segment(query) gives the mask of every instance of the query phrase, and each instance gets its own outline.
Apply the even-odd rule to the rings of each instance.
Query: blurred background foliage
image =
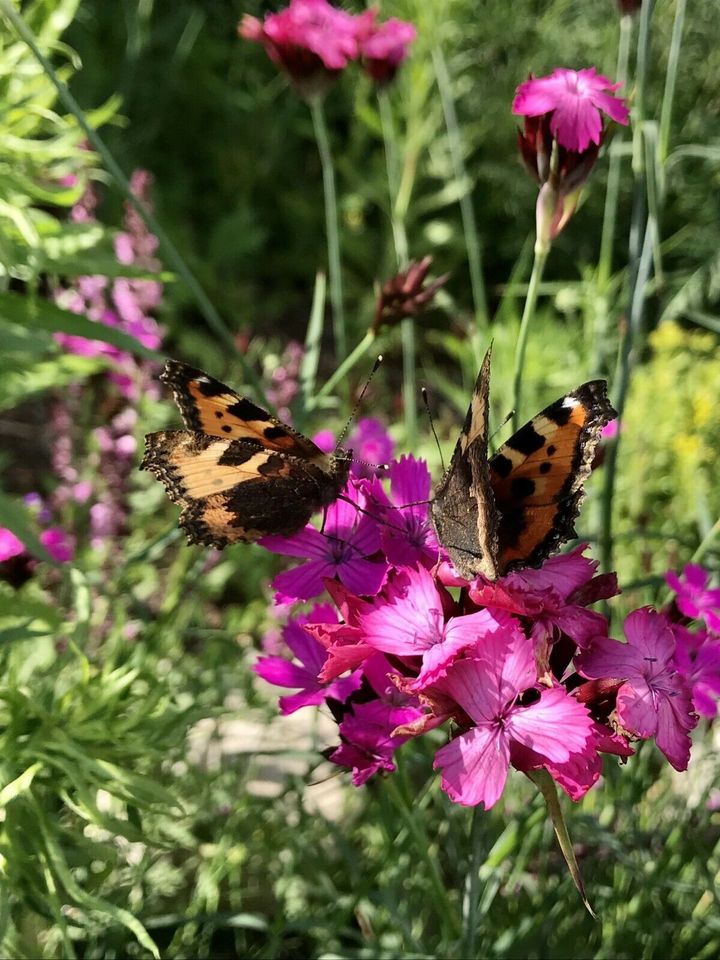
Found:
[[[56,517],[78,540],[74,564],[33,563],[22,586],[0,581],[0,930],[4,955],[23,957],[396,957],[452,956],[468,867],[467,812],[447,804],[430,772],[430,750],[422,745],[403,756],[399,778],[356,791],[329,774],[317,754],[334,736],[323,724],[299,732],[273,717],[276,707],[248,670],[263,637],[277,628],[265,589],[278,561],[253,547],[238,546],[221,555],[183,544],[161,487],[133,469],[122,480],[123,527],[99,546],[90,538],[91,503],[59,503]],[[122,0],[37,0],[21,8],[45,51],[125,171],[151,170],[156,215],[193,269],[267,387],[289,341],[305,338],[316,272],[326,260],[320,170],[309,112],[259,49],[236,38],[239,16],[271,9],[252,0]],[[530,262],[536,190],[516,156],[512,94],[526,74],[589,64],[614,77],[620,19],[612,0],[396,0],[381,11],[417,22],[420,38],[390,92],[400,153],[413,189],[406,218],[411,255],[434,254],[433,274],[452,273],[436,308],[417,323],[419,373],[432,389],[443,445],[450,451],[477,369],[472,342],[473,308],[459,198],[470,193],[480,233],[492,326],[481,338],[494,337],[493,418],[498,426],[510,407],[513,350]],[[40,558],[37,517],[21,494],[53,495],[57,405],[69,409],[76,479],[112,493],[98,431],[125,409],[107,376],[110,359],[64,351],[53,335],[91,333],[137,357],[140,391],[130,435],[178,423],[173,406],[152,390],[157,352],[56,304],[48,294],[86,275],[148,279],[148,270],[118,264],[113,245],[125,201],[28,49],[3,22],[0,34],[0,428],[3,436],[1,517]],[[628,401],[615,506],[618,569],[626,592],[614,609],[663,600],[662,572],[685,562],[703,541],[708,567],[719,567],[710,534],[720,514],[718,464],[720,139],[718,23],[713,4],[690,2],[685,23],[668,157],[663,157],[659,263],[648,292],[646,322]],[[699,729],[689,777],[670,775],[647,747],[624,770],[609,762],[604,784],[568,815],[598,923],[582,912],[534,790],[518,777],[502,805],[487,815],[478,957],[713,957],[720,951],[717,915],[720,849],[715,732]],[[554,245],[527,362],[527,413],[597,372],[601,353],[613,361],[627,313],[627,245],[633,190],[627,131],[615,131],[622,169],[612,276],[607,289],[597,279],[608,156],[599,163],[581,208]],[[338,177],[350,343],[361,339],[372,316],[376,284],[394,272],[381,118],[369,80],[343,77],[326,102]],[[163,350],[241,386],[242,370],[207,325],[184,283],[164,273]],[[676,2],[657,0],[644,108],[651,135],[660,114]],[[398,333],[384,339],[388,361],[372,387],[372,412],[383,411],[400,451],[406,449],[396,396],[401,370]],[[456,179],[435,72],[437,47],[443,48],[462,135],[467,182]],[[99,189],[97,219],[79,222],[67,216],[91,182]],[[594,478],[580,533],[596,539],[598,478]],[[346,410],[340,405],[305,425],[338,429]],[[320,380],[334,369],[329,333],[320,356]],[[416,451],[439,466],[428,428]],[[604,311],[610,322],[599,354],[596,324]]]

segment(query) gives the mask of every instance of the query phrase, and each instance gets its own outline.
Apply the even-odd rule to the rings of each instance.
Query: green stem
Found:
[[[457,116],[448,69],[441,48],[437,45],[432,52],[433,62],[439,90],[455,179],[461,186],[460,210],[468,259],[476,327],[473,338],[474,345],[478,345],[479,328],[487,327],[488,322],[488,313],[487,300],[482,268],[482,249],[474,211],[471,192],[468,187],[469,177],[465,166],[462,136]]]
[[[318,402],[333,391],[337,384],[341,382],[366,354],[376,338],[372,332],[368,331],[360,342],[342,362],[319,390],[315,393],[314,397],[308,397],[308,409],[313,409],[318,406]]]
[[[600,545],[602,569],[607,572],[613,571],[614,562],[613,519],[619,448],[621,441],[622,421],[633,368],[639,352],[643,326],[647,282],[649,278],[653,249],[653,232],[647,216],[646,169],[643,142],[644,94],[649,56],[650,34],[650,19],[654,0],[646,0],[642,4],[638,34],[636,81],[636,96],[633,121],[633,206],[628,247],[629,299],[630,303],[627,322],[620,345],[616,375],[613,384],[612,399],[618,414],[618,430],[616,438],[608,444],[604,472],[604,483],[600,507]]]
[[[347,343],[344,314],[339,229],[334,167],[322,100],[316,97],[309,102],[317,145],[321,163],[323,183],[330,296],[332,310],[336,358],[339,362],[346,357]]]
[[[522,383],[526,349],[530,324],[534,315],[540,284],[550,248],[544,244],[536,244],[532,271],[528,287],[516,346],[513,381],[513,431],[519,430],[522,420],[521,408],[522,396]]]
[[[393,777],[388,777],[383,784],[413,840],[419,859],[425,862],[428,869],[430,883],[434,891],[434,900],[443,926],[448,923],[454,936],[459,936],[462,931],[461,923],[451,902],[441,876],[437,861],[431,853],[432,843],[422,827],[422,818],[415,814]]]
[[[686,7],[686,0],[676,0],[676,8],[666,74],[659,129],[659,139],[658,152],[660,166],[664,165],[668,155],[670,131],[672,112],[679,60]]]
[[[176,247],[155,216],[132,192],[129,181],[100,136],[88,123],[81,108],[39,47],[36,38],[10,0],[0,0],[0,11],[10,23],[20,38],[26,43],[57,91],[58,96],[68,110],[74,117],[93,148],[100,156],[106,168],[121,190],[152,232],[157,236],[166,259],[175,272],[182,278],[195,300],[208,325],[239,360],[245,380],[259,397],[263,393],[259,380],[243,355],[238,353],[234,337]]]
[[[398,270],[406,269],[409,259],[409,248],[403,207],[401,209],[399,191],[401,182],[397,152],[395,146],[395,134],[391,106],[386,92],[379,91],[378,100],[384,144],[389,193],[391,225],[395,252],[396,266]],[[401,320],[401,338],[403,362],[403,409],[406,442],[410,449],[415,449],[417,442],[417,394],[415,337],[414,320],[411,316]]]
[[[476,939],[478,920],[479,892],[479,872],[484,859],[484,846],[486,813],[478,807],[474,807],[472,815],[469,841],[470,855],[468,874],[466,878],[465,895],[463,906],[463,935],[461,955],[467,957],[476,957]]]

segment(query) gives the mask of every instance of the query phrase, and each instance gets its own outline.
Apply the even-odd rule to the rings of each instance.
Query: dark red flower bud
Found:
[[[378,298],[372,328],[372,333],[377,334],[383,326],[396,324],[405,317],[414,316],[430,304],[436,293],[449,280],[449,274],[445,274],[425,286],[425,281],[433,259],[429,255],[418,261],[412,261],[405,270],[400,272],[385,282]]]

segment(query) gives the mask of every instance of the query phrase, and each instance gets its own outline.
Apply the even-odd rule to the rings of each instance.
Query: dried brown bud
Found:
[[[445,274],[425,286],[425,281],[432,262],[432,256],[428,255],[419,261],[411,261],[407,268],[386,281],[381,290],[376,306],[375,315],[371,329],[374,334],[378,333],[383,326],[389,326],[399,323],[403,318],[416,315],[429,305],[437,292],[449,279],[449,274]]]

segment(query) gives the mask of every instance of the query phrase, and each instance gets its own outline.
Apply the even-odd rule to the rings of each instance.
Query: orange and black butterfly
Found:
[[[314,512],[334,502],[346,484],[352,452],[339,450],[334,454],[325,454],[311,440],[275,418],[259,406],[203,372],[169,359],[160,378],[171,387],[187,430],[163,431],[147,435],[145,455],[140,468],[152,472],[165,486],[170,499],[183,507],[179,522],[191,542],[221,547],[240,541],[251,542],[269,534],[290,535],[304,526]]]
[[[585,383],[545,408],[511,437],[492,457],[488,457],[488,422],[490,355],[488,350],[479,373],[468,412],[449,467],[435,493],[430,510],[440,543],[446,548],[459,575],[468,581],[481,574],[492,580],[514,569],[539,566],[558,546],[575,536],[574,524],[603,426],[617,415],[608,400],[605,380],[596,380]]]

